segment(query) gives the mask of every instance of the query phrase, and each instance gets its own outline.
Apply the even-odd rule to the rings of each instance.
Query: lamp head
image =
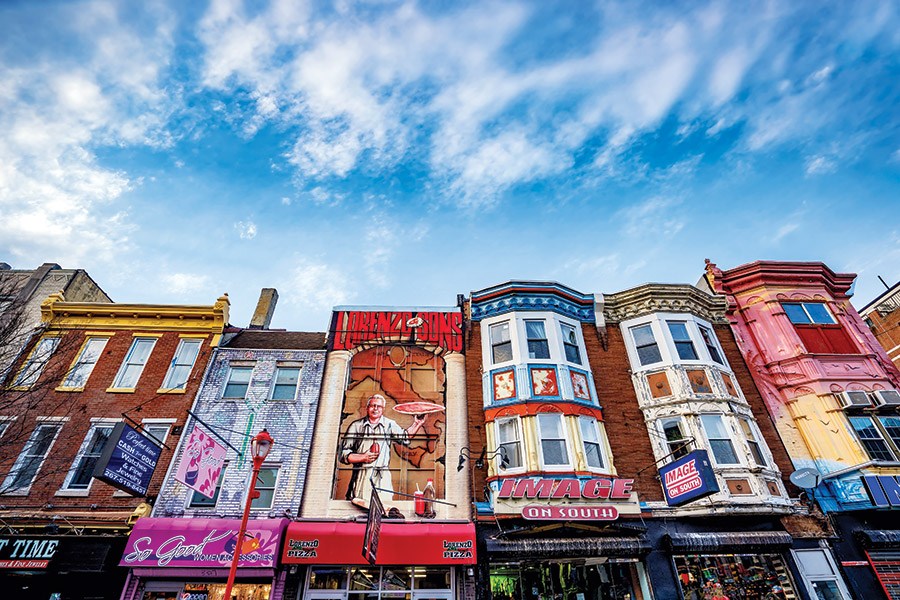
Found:
[[[463,470],[466,459],[466,457],[461,453],[459,457],[457,468],[457,472],[461,471]]]
[[[265,428],[251,440],[251,452],[253,460],[261,462],[265,460],[269,453],[274,443],[273,439]]]

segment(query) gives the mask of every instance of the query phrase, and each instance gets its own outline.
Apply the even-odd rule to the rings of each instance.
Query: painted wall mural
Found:
[[[342,409],[339,442],[336,450],[333,498],[347,500],[361,508],[368,508],[373,485],[388,510],[392,501],[405,501],[417,491],[424,490],[428,479],[433,479],[437,498],[444,498],[446,407],[446,384],[444,359],[430,351],[416,345],[384,344],[363,350],[352,356],[349,379]]]

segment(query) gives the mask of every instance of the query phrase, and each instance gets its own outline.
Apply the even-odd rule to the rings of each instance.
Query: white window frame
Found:
[[[148,363],[149,363],[158,338],[154,336],[140,335],[135,335],[131,345],[119,369],[112,385],[112,389],[122,389],[131,390],[136,389],[145,368]],[[132,363],[131,359],[138,346],[143,342],[150,342],[150,347],[143,363],[136,362]],[[139,368],[138,373],[133,386],[122,386],[123,380],[128,368],[134,366]]]
[[[661,444],[664,452],[662,457],[667,457],[670,461],[678,459],[692,451],[690,447],[692,437],[689,432],[685,417],[677,415],[671,415],[657,419],[656,426]],[[665,426],[667,422],[673,422],[677,422],[679,431],[682,437],[678,440],[669,440],[666,435]]]
[[[70,390],[82,390],[86,385],[109,340],[108,336],[93,336],[89,335],[85,339],[76,357],[65,376],[61,384],[62,388]],[[94,342],[99,342],[100,346],[95,360],[91,362],[81,362],[89,345]],[[83,378],[83,381],[79,386],[77,381],[72,380],[77,373],[86,368]]]
[[[640,367],[651,367],[665,362],[662,348],[659,342],[659,337],[652,322],[647,322],[630,326],[627,330],[628,334],[625,339],[630,342],[629,348],[633,348],[634,357]],[[648,328],[653,339],[653,346],[655,347],[660,358],[654,362],[643,363],[640,354],[640,348],[651,347],[650,343],[639,346],[635,334],[636,330],[645,328]]]
[[[15,389],[27,389],[32,387],[40,378],[50,359],[58,347],[61,339],[59,335],[53,336],[45,336],[41,337],[32,349],[22,367],[19,371],[11,387]],[[49,343],[50,347],[49,350],[43,349],[45,343]]]
[[[751,466],[767,469],[772,468],[773,462],[769,454],[768,448],[754,419],[747,416],[738,416],[738,423],[747,443],[750,454]],[[754,444],[764,464],[760,464],[753,452],[753,444]],[[743,429],[746,425],[747,429]]]
[[[0,440],[9,428],[16,420],[19,417],[11,416],[0,416]]]
[[[276,368],[273,374],[272,383],[269,395],[270,399],[280,401],[286,401],[288,402],[296,400],[302,376],[303,369],[301,365],[289,365],[283,364],[281,365],[276,365]],[[284,371],[286,370],[297,370],[297,377],[296,382],[293,386],[293,394],[288,398],[276,398],[275,392],[279,385],[285,386],[288,384],[278,384],[278,375],[280,371]]]
[[[802,580],[808,591],[810,598],[817,598],[818,596],[815,587],[815,582],[834,582],[842,596],[842,600],[850,600],[852,597],[844,582],[837,564],[831,552],[824,548],[812,548],[810,549],[801,549],[797,550],[791,549],[795,563]],[[821,553],[825,558],[831,571],[831,575],[808,573],[800,556],[806,553]]]
[[[170,390],[185,390],[202,347],[203,338],[181,338],[171,361],[161,389]],[[177,369],[185,367],[188,369],[183,384],[179,385],[173,380]],[[196,352],[189,363],[183,360],[182,354],[188,346],[196,345]]]
[[[735,441],[735,433],[733,428],[729,422],[728,416],[722,413],[704,413],[699,415],[700,426],[703,433],[710,456],[716,466],[723,467],[746,466],[741,460],[741,456],[738,450],[738,445]],[[733,463],[721,462],[716,454],[711,441],[727,440],[730,444],[736,460]],[[704,421],[704,417],[716,417],[720,419],[722,426],[728,435],[727,439],[718,437],[712,438]]]
[[[584,415],[577,416],[579,435],[582,446],[585,466],[587,470],[594,472],[607,472],[609,467],[609,461],[607,456],[604,431],[600,426],[600,422],[596,417]],[[588,452],[587,447],[589,443],[596,444],[601,465],[599,466],[593,466],[588,463]],[[585,427],[586,426],[593,430],[597,437],[596,441],[589,441],[584,437]]]
[[[508,317],[497,321],[497,322],[486,324],[488,330],[487,341],[488,348],[486,356],[490,357],[490,365],[504,365],[516,361],[517,352],[517,346],[515,320]],[[499,346],[509,344],[510,350],[510,359],[503,361],[497,361],[494,352],[495,346]],[[500,331],[505,323],[508,337],[507,340],[494,341],[494,334],[495,329]]]
[[[537,431],[537,453],[542,470],[547,471],[569,471],[573,469],[573,457],[572,440],[570,439],[566,414],[555,412],[543,412],[535,414],[534,421]],[[564,464],[547,464],[544,457],[543,446],[544,437],[541,424],[541,416],[553,416],[559,418],[562,431],[562,438],[567,455],[566,457],[568,462]],[[546,438],[549,440],[559,440],[560,438]]]
[[[701,356],[697,348],[697,344],[691,331],[688,320],[682,319],[666,319],[666,332],[668,333],[669,339],[675,351],[673,357],[677,356],[679,362],[692,364],[701,361]],[[683,358],[679,349],[679,344],[686,344],[689,344],[696,358]],[[674,326],[683,326],[687,339],[676,339],[672,328]]]
[[[10,471],[0,487],[0,491],[7,495],[18,496],[26,496],[30,491],[31,486],[39,474],[57,439],[67,419],[63,418],[38,418],[37,422]],[[31,478],[26,485],[15,488],[10,487],[17,477],[17,473],[28,459],[27,453],[35,443],[37,433],[43,427],[54,427],[55,431],[51,440],[41,458]]]
[[[682,313],[659,312],[624,321],[620,325],[633,371],[646,371],[669,365],[687,365],[694,366],[707,365],[731,373],[729,366],[720,342],[711,323],[693,314]],[[637,349],[637,343],[634,337],[634,330],[649,325],[662,360],[642,365]],[[684,325],[698,359],[681,359],[669,323],[680,323]],[[708,331],[722,362],[714,360],[703,337],[701,327]]]
[[[496,434],[497,446],[498,451],[507,446],[514,444],[518,446],[518,454],[520,463],[517,467],[512,465],[499,469],[502,473],[507,474],[522,472],[526,470],[526,456],[524,444],[523,425],[521,418],[515,414],[514,416],[495,418],[494,425]],[[515,431],[518,437],[513,440],[503,441],[501,434],[501,425],[512,421],[515,425]],[[498,465],[502,465],[502,458],[498,458]]]
[[[274,510],[276,503],[276,496],[279,484],[282,474],[282,465],[278,463],[264,463],[261,467],[260,471],[265,470],[275,470],[275,480],[272,488],[272,500],[270,505],[265,507],[259,506],[256,507],[251,505],[251,510],[260,511],[270,511]],[[249,494],[250,482],[248,479],[247,486],[247,490]],[[260,488],[257,486],[255,491],[259,491]],[[251,477],[256,476],[251,472]],[[271,488],[262,488],[266,490]]]
[[[536,319],[528,318],[523,320],[523,326],[525,342],[526,354],[530,360],[544,361],[548,361],[552,359],[552,352],[550,348],[550,342],[547,331],[547,322],[543,319]],[[545,349],[546,347],[547,357],[532,357],[531,354],[530,341],[543,342]],[[528,334],[528,323],[539,323],[543,331],[543,338],[530,338]]]
[[[704,349],[709,359],[714,363],[722,366],[726,365],[724,353],[715,331],[712,327],[696,322],[695,323]],[[719,356],[718,361],[713,355],[713,351]],[[709,336],[709,341],[704,335],[705,331]]]
[[[563,320],[558,320],[558,326],[560,333],[560,339],[562,350],[562,359],[566,362],[584,368],[584,363],[586,354],[584,346],[584,339],[581,331],[580,322],[576,325]],[[566,348],[571,345],[575,347],[579,362],[569,360]],[[575,344],[568,343],[566,339],[566,329],[569,328],[575,333]]]
[[[228,373],[223,383],[221,399],[226,400],[237,400],[246,399],[248,395],[253,376],[254,366],[243,364],[233,364],[228,366]],[[233,375],[236,370],[248,370],[248,377],[246,382],[238,382],[242,385],[246,385],[243,396],[225,396]]]
[[[898,462],[898,456],[900,456],[898,449],[891,438],[884,429],[883,425],[879,419],[868,414],[863,415],[848,415],[847,422],[849,428],[852,434],[859,444],[864,453],[872,460],[876,460],[884,462]],[[885,445],[888,451],[892,455],[892,459],[877,458],[872,455],[864,443],[863,439],[875,439],[873,438],[862,438],[859,431],[855,428],[851,419],[868,419],[878,434],[880,439]]]
[[[75,475],[87,453],[90,443],[93,439],[95,432],[100,429],[109,429],[111,433],[116,424],[122,421],[121,419],[107,418],[96,418],[91,420],[91,427],[89,428],[66,476],[60,491],[65,492],[78,492],[87,495],[92,487],[94,481],[93,477],[89,477],[87,486],[75,488],[71,487]],[[106,445],[97,454],[97,459],[101,456]]]

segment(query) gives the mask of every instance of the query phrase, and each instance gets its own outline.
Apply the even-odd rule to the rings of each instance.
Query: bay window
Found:
[[[550,351],[543,321],[525,320],[525,326],[528,350],[528,355],[530,359],[550,359]]]
[[[501,418],[496,421],[498,445],[499,449],[507,460],[507,469],[516,469],[523,466],[522,447],[520,422],[518,417]]]
[[[544,466],[557,467],[570,466],[563,415],[559,413],[538,413],[537,420],[539,433],[541,462]]]
[[[661,362],[662,358],[659,347],[656,341],[650,324],[631,328],[632,336],[634,340],[638,357],[641,365],[646,365]]]
[[[603,454],[602,450],[598,424],[597,420],[593,417],[583,416],[578,416],[582,438],[582,442],[586,463],[589,468],[598,469],[604,468]]]
[[[727,426],[722,415],[715,415],[708,414],[699,416],[716,464],[720,465],[739,464],[738,457]]]
[[[782,307],[807,351],[813,353],[853,354],[859,352],[851,338],[840,324],[835,319],[825,304],[817,302],[798,302],[796,303],[782,303]]]
[[[677,321],[668,321],[667,324],[677,351],[679,358],[683,360],[698,360],[698,356],[692,340],[689,333],[685,322]]]
[[[746,440],[751,452],[751,455],[756,465],[762,467],[768,467],[768,464],[763,453],[762,446],[758,436],[754,424],[750,420],[741,418],[739,421]]]

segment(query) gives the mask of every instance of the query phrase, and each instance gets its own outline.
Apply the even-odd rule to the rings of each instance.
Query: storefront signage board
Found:
[[[99,459],[92,476],[135,497],[145,497],[161,453],[161,447],[149,438],[124,422],[118,422],[114,428]]]
[[[501,499],[512,499],[535,498],[549,499],[574,498],[613,500],[627,500],[631,497],[634,480],[628,479],[592,478],[588,479],[566,478],[560,479],[542,478],[503,479],[497,497]]]
[[[458,310],[438,311],[422,311],[397,309],[392,311],[339,310],[334,313],[329,339],[328,350],[350,350],[361,345],[374,342],[402,344],[407,343],[438,347],[448,351],[461,352],[463,347],[462,324],[462,314]]]
[[[708,454],[706,450],[694,450],[686,455],[660,468],[659,473],[668,506],[679,506],[698,499],[706,497],[719,491],[719,487]]]
[[[59,546],[59,540],[35,536],[36,537],[0,537],[0,569],[10,569],[27,570],[46,569],[50,561],[54,556]]]
[[[528,520],[584,520],[588,521],[609,520],[616,520],[619,515],[618,509],[611,505],[604,505],[571,504],[558,506],[548,505],[530,505],[522,508],[522,517]]]
[[[194,427],[186,443],[174,477],[178,481],[208,498],[213,498],[226,457],[226,449],[208,434],[204,432],[198,427]]]
[[[475,534],[474,525],[470,523],[382,523],[375,565],[411,564],[424,565],[445,565],[476,564]],[[365,536],[366,524],[351,522],[323,522],[302,521],[289,523],[282,558],[283,564],[325,564],[364,565],[368,562],[358,550]]]
[[[880,508],[900,508],[900,480],[897,476],[885,475],[876,476],[870,475],[862,477],[865,489],[873,505]]]
[[[240,521],[228,519],[205,519],[153,518],[145,517],[137,521],[129,537],[120,565],[127,567],[193,567],[202,568],[230,566],[237,544],[237,537]],[[250,519],[241,548],[240,567],[275,568],[280,540],[288,519]]]

